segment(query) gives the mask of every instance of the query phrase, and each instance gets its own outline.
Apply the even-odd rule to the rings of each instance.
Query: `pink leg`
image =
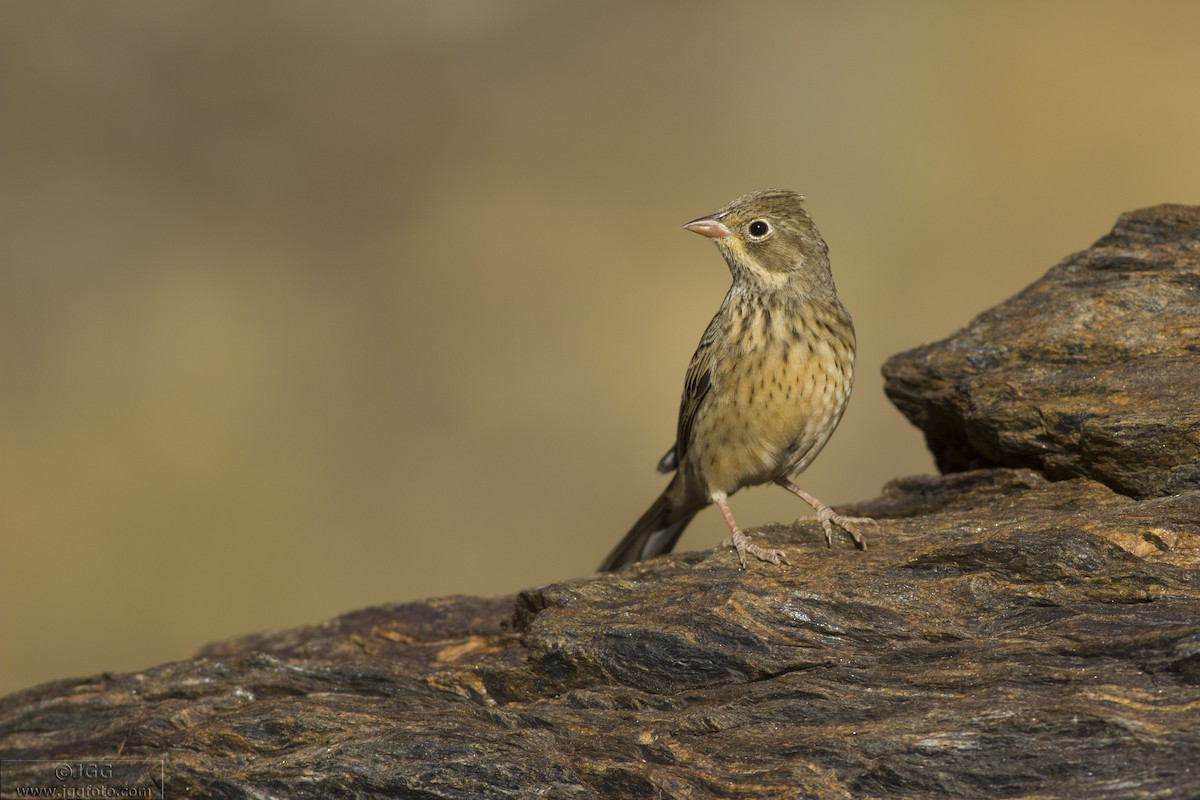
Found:
[[[739,529],[734,519],[725,497],[721,495],[712,497],[718,506],[730,530],[730,536],[719,546],[724,547],[733,547],[737,552],[742,570],[746,568],[746,554],[749,553],[757,558],[777,565],[781,563],[790,564],[784,551],[760,546],[755,544],[744,534]]]
[[[833,509],[785,478],[778,478],[775,483],[800,497],[814,509],[823,528],[828,546],[832,546],[835,525],[851,537],[859,550],[866,550],[866,545],[865,539],[858,529],[859,525],[875,525],[875,520],[863,517],[850,517],[837,514]]]

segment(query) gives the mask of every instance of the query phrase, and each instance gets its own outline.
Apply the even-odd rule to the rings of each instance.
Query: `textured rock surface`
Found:
[[[1071,256],[1017,296],[984,313],[948,339],[895,356],[884,367],[887,394],[924,433],[942,471],[994,466],[1027,466],[1056,478],[1088,475],[1129,496],[1150,497],[1200,488],[1200,281],[1200,206],[1165,205],[1123,214],[1112,232],[1089,249]]]
[[[548,586],[513,598],[455,598],[358,612],[315,627],[234,640],[208,647],[198,659],[131,674],[49,684],[0,700],[0,753],[7,759],[165,756],[166,796],[439,798],[550,797],[1045,796],[1122,798],[1194,796],[1200,781],[1200,493],[1137,502],[1088,479],[1051,482],[1028,470],[990,470],[896,482],[882,499],[858,508],[886,518],[867,552],[825,548],[819,528],[812,523],[764,528],[766,536],[791,548],[792,569],[756,564],[741,573],[731,553],[684,554],[656,560],[622,573]],[[37,775],[6,766],[6,787]]]
[[[206,647],[196,659],[128,674],[51,683],[0,699],[0,795],[14,797],[19,786],[53,786],[50,768],[123,757],[134,787],[165,785],[166,797],[624,798],[963,797],[1192,798],[1200,795],[1200,493],[1197,489],[1197,358],[1200,352],[1196,209],[1166,206],[1123,216],[1114,233],[945,342],[900,356],[888,364],[889,394],[926,433],[949,475],[894,481],[882,497],[852,510],[881,520],[866,552],[827,548],[815,523],[768,526],[759,533],[789,550],[791,568],[756,563],[741,572],[731,552],[681,554],[504,598],[451,598],[355,612],[322,625],[231,640]]]

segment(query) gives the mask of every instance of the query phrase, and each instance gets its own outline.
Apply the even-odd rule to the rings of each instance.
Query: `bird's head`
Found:
[[[811,289],[828,282],[831,288],[827,246],[803,206],[803,196],[788,190],[771,189],[751,192],[734,200],[715,213],[689,222],[684,227],[714,240],[728,264],[735,279],[771,287],[792,284],[798,279]]]

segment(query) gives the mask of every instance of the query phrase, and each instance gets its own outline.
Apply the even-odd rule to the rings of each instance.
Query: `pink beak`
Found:
[[[687,223],[683,227],[686,229],[710,238],[717,239],[724,238],[732,235],[732,231],[722,223],[716,215],[709,215],[711,216],[702,217]]]

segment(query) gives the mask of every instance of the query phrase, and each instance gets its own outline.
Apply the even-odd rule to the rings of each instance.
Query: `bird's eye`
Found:
[[[748,227],[749,234],[754,238],[761,238],[767,235],[771,229],[769,224],[763,220],[753,220]]]

